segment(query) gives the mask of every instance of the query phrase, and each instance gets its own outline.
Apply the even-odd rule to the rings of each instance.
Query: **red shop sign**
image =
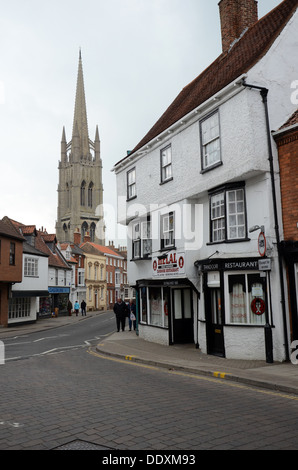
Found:
[[[253,313],[260,316],[264,314],[265,310],[265,303],[263,299],[259,298],[254,298],[251,304],[251,309]]]

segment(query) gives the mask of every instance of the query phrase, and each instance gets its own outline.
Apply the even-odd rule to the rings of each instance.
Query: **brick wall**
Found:
[[[227,51],[234,40],[240,37],[245,28],[249,27],[257,21],[258,21],[258,5],[256,0],[221,0],[219,4],[221,25],[222,45],[223,52]]]
[[[22,282],[22,268],[23,242],[13,239],[6,237],[0,236],[1,250],[0,255],[0,282]],[[15,261],[14,265],[10,265],[10,243],[15,243]]]
[[[15,239],[3,236],[0,236],[0,306],[0,326],[7,326],[8,322],[8,301],[9,291],[12,283],[20,282],[22,281],[23,253],[23,242]],[[10,243],[15,243],[15,261],[14,265],[10,265]]]
[[[9,302],[8,298],[10,285],[9,283],[4,283],[0,282],[0,326],[7,327],[8,323],[8,306]]]
[[[298,230],[297,226],[298,220],[298,200],[297,196],[298,192],[298,129],[296,129],[289,131],[282,135],[276,137],[276,140],[278,148],[280,170],[281,190],[283,219],[284,233],[284,240],[294,240],[298,241]]]

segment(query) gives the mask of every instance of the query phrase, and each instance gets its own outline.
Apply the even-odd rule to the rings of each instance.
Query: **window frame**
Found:
[[[127,199],[128,201],[133,199],[137,197],[136,190],[136,167],[135,167],[127,171]],[[130,175],[133,174],[134,174],[134,178],[132,182],[130,180]]]
[[[80,205],[81,207],[85,207],[86,205],[86,184],[85,180],[83,180],[80,187]]]
[[[253,271],[231,271],[225,273],[225,297],[226,325],[241,326],[264,327],[266,320],[266,313],[259,317],[254,317],[251,311],[251,302],[253,295],[253,284],[260,284],[262,287],[262,296],[259,296],[265,301],[268,317],[271,318],[270,303],[268,303],[268,297],[266,292],[267,288],[267,283],[266,278],[262,278],[259,271]],[[231,306],[231,285],[243,285],[242,292],[238,294],[238,296],[242,293],[244,302],[243,306],[244,308],[243,313],[233,314]],[[244,316],[246,317],[246,321],[233,321],[233,315]],[[238,283],[236,282],[232,283],[232,279],[234,276],[234,279],[238,278]],[[237,300],[242,299],[239,296]],[[250,321],[253,318],[255,322]]]
[[[160,219],[160,249],[163,250],[167,250],[174,249],[175,247],[175,212],[172,211],[166,214],[161,214]],[[165,241],[168,237],[169,241],[171,237],[169,235],[166,239],[165,234],[172,234],[172,241],[169,243],[165,243]],[[164,225],[165,220],[167,220],[168,218],[168,230],[165,230]],[[172,223],[172,229],[170,226],[170,218],[171,216],[173,220]]]
[[[17,297],[9,300],[8,317],[11,320],[26,318],[30,317],[31,313],[31,298],[29,297],[20,297],[22,298]]]
[[[25,256],[24,263],[24,277],[37,277],[39,276],[38,272],[39,262],[38,258],[36,258]]]
[[[166,308],[166,304],[170,303],[170,292],[168,288],[160,285],[152,285],[148,286],[144,286],[139,288],[140,311],[139,323],[145,325],[152,326],[156,328],[169,329],[168,312]],[[160,293],[156,299],[154,299],[154,292],[155,290],[155,295]],[[155,309],[152,308],[154,300],[155,300]]]
[[[10,246],[9,259],[9,265],[11,266],[15,266],[16,249],[16,244],[14,242],[10,242]]]
[[[221,132],[220,121],[219,108],[203,118],[200,122],[200,133],[201,155],[201,173],[203,173],[219,166],[222,165],[221,148]],[[204,123],[211,120],[217,114],[218,122],[218,135],[209,139],[208,141],[204,142],[204,136],[203,127]],[[210,163],[205,164],[205,157],[210,154],[204,152],[209,144],[210,145],[218,140],[219,144],[218,155],[218,160]]]
[[[151,258],[152,250],[151,224],[149,215],[146,220],[144,219],[140,219],[134,222],[132,226],[132,260],[142,260]],[[145,252],[145,242],[149,240],[150,250]]]
[[[246,196],[245,183],[243,182],[232,184],[228,184],[214,190],[209,191],[209,240],[210,240],[209,244],[226,243],[249,241],[248,235],[247,218],[247,211]],[[244,193],[241,201],[238,202],[243,204],[243,210],[232,214],[229,209],[228,204],[229,206],[228,194],[234,192],[241,191]],[[219,217],[213,217],[212,213],[215,207],[212,207],[212,199],[222,194],[223,194],[223,201],[224,215]],[[214,222],[222,219],[224,226],[216,228],[217,231],[221,230],[224,231],[224,238],[214,240]],[[231,227],[240,227],[243,226],[243,236],[231,237],[230,234]],[[230,224],[230,216],[236,216],[236,221],[240,215],[243,217],[243,223],[234,225],[234,226]],[[237,231],[239,236],[239,230]]]
[[[172,157],[172,148],[171,144],[160,150],[160,166],[161,180],[161,184],[163,184],[172,180],[173,180],[173,176]],[[170,156],[170,161],[165,164],[163,162],[163,155],[165,151],[168,157],[168,151]],[[170,167],[170,174],[171,175],[167,176],[163,173],[167,173],[167,169],[169,169]]]
[[[92,208],[93,206],[93,192],[94,186],[93,182],[90,182],[89,186],[88,187],[88,191],[87,202],[88,208]]]

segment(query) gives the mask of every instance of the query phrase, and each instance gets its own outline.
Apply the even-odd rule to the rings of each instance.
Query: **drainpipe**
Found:
[[[136,296],[136,335],[139,336],[139,291],[138,286],[135,286]]]
[[[282,258],[281,252],[280,237],[278,219],[277,205],[275,184],[274,175],[273,157],[271,141],[270,125],[269,121],[268,102],[267,98],[269,91],[267,88],[254,85],[247,84],[243,78],[242,85],[247,88],[259,90],[261,95],[264,106],[266,125],[269,160],[270,166],[271,183],[274,214],[275,232],[277,244],[278,256],[279,272],[281,292],[281,302],[283,319],[284,333],[285,352],[286,360],[289,361],[289,350],[287,328],[287,323],[285,303],[285,297],[284,280]],[[266,329],[265,331],[265,339],[266,337]]]

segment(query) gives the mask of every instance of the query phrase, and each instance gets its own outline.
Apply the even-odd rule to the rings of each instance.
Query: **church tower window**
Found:
[[[93,186],[94,186],[92,182],[89,184],[88,191],[88,207],[91,208],[92,208],[93,204]]]
[[[80,196],[81,202],[81,206],[85,206],[85,194],[86,184],[84,180],[81,185],[81,198]]]

